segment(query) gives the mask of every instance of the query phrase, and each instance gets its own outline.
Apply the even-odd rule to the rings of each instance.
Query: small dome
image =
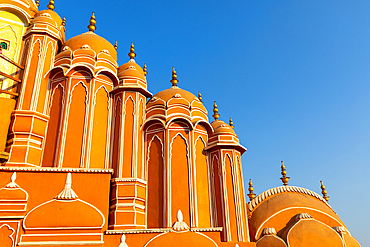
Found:
[[[117,53],[113,45],[108,41],[102,37],[98,35],[93,32],[90,31],[76,36],[66,41],[62,48],[62,49],[67,46],[73,51],[81,48],[82,46],[87,45],[93,50],[97,53],[99,53],[104,50],[108,50],[109,54],[116,60],[117,60]]]
[[[224,122],[225,121],[220,120],[216,120],[212,122],[211,125],[212,126],[214,130],[214,134],[216,135],[223,134],[231,134],[236,136],[236,134],[232,127]]]
[[[126,63],[120,66],[118,70],[118,77],[119,79],[123,79],[129,77],[137,77],[141,79],[146,80],[144,72],[142,68],[136,63],[134,59],[130,59],[129,62]]]
[[[89,204],[83,201],[78,199],[74,200],[56,200],[54,199],[35,208],[28,213],[24,222],[25,229],[36,228],[47,228],[51,229],[56,228],[78,228],[95,227],[100,228],[104,225],[104,220],[102,215],[97,209],[93,207]]]
[[[58,28],[62,25],[62,20],[60,16],[54,11],[49,9],[45,10],[42,10],[36,13],[36,14],[32,20],[31,23],[42,22],[46,22],[55,27]]]
[[[153,96],[153,97],[161,99],[165,101],[166,102],[170,100],[172,98],[177,97],[178,93],[183,98],[190,102],[191,102],[194,100],[200,101],[199,100],[195,95],[190,92],[180,88],[176,86],[172,86],[171,88],[163,90],[164,91],[159,92]]]
[[[257,196],[247,204],[250,217],[249,221],[250,225],[250,231],[252,238],[257,240],[262,234],[262,229],[267,228],[275,228],[277,232],[281,231],[286,226],[289,221],[297,215],[302,219],[308,215],[303,213],[307,213],[316,219],[332,227],[337,225],[344,226],[343,222],[341,220],[326,201],[326,200],[316,193],[310,190],[304,188],[292,186],[281,186],[266,191]]]

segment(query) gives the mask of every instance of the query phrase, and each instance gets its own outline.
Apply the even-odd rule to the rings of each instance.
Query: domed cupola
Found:
[[[64,189],[52,200],[42,203],[29,211],[23,222],[23,228],[25,229],[25,233],[22,237],[21,243],[25,245],[31,245],[36,243],[42,245],[49,245],[58,241],[62,241],[66,244],[77,245],[83,243],[89,242],[92,244],[101,244],[101,230],[105,223],[105,218],[99,209],[89,203],[78,198],[77,194],[72,190],[72,177],[70,172],[67,176]],[[44,229],[45,233],[40,236],[33,235],[40,229]]]
[[[234,130],[233,121],[232,123],[231,117],[229,124],[227,124],[223,121],[219,119],[218,108],[215,100],[214,104],[213,115],[213,116],[215,120],[211,123],[211,125],[213,129],[213,135],[209,140],[209,145],[206,149],[210,149],[215,146],[234,146],[242,152],[240,153],[244,153],[246,150],[243,146],[239,144],[239,140]]]
[[[92,58],[94,61],[95,56],[98,56],[103,53],[108,55],[109,60],[114,60],[111,62],[116,63],[117,59],[117,52],[114,46],[108,41],[104,38],[94,33],[96,29],[96,22],[95,15],[94,11],[90,19],[90,23],[88,26],[89,31],[85,33],[76,36],[66,41],[62,48],[62,51],[69,50],[73,51],[75,53],[79,53],[78,50],[92,51]],[[81,52],[84,53],[86,52]]]
[[[65,40],[65,19],[62,20],[60,16],[54,11],[55,8],[53,0],[50,0],[49,4],[47,5],[48,9],[46,10],[42,10],[37,12],[32,20],[31,19],[30,25],[27,32],[29,32],[29,30],[41,32],[44,32],[58,39],[62,44]],[[45,25],[47,25],[47,28],[45,28]]]
[[[132,80],[126,81],[128,79],[138,79],[143,82],[145,83],[145,88],[146,86],[146,63],[144,67],[145,71],[138,65],[134,59],[136,55],[134,48],[134,44],[132,43],[130,48],[130,52],[128,54],[130,58],[130,60],[126,63],[120,66],[118,70],[118,76],[122,84],[123,83],[128,83],[133,82]]]
[[[207,111],[200,99],[193,94],[177,86],[178,83],[177,74],[174,67],[173,69],[171,82],[173,86],[168,89],[164,90],[154,95],[147,105],[147,112],[146,117],[148,122],[152,119],[157,119],[166,123],[168,123],[177,118],[182,118],[188,121],[193,124],[200,121],[208,122]]]

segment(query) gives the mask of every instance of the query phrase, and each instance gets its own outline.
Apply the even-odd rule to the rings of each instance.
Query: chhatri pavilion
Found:
[[[288,186],[289,179],[285,166],[281,164],[283,185],[254,195],[252,180],[243,181],[241,157],[246,150],[240,143],[232,122],[221,121],[215,101],[211,121],[201,98],[181,88],[174,67],[168,88],[153,95],[148,89],[146,64],[142,67],[135,62],[136,55],[133,43],[129,50],[127,63],[117,64],[117,47],[95,33],[96,23],[94,13],[90,19],[87,32],[65,40],[65,21],[54,10],[54,0],[50,1],[46,10],[39,10],[38,1],[28,0],[0,0],[0,247],[32,246],[151,247],[163,246],[298,247],[356,247],[360,246],[328,202],[329,198],[322,183],[322,196],[306,188]]]

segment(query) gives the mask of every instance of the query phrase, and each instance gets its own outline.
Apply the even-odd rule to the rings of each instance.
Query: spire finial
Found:
[[[231,126],[234,130],[234,126],[233,123],[232,118],[230,118],[229,122],[230,128]]]
[[[213,109],[214,114],[213,115],[213,116],[215,120],[218,120],[219,117],[217,105],[215,100],[214,102]]]
[[[289,179],[291,178],[286,176],[287,174],[285,167],[283,163],[283,161],[281,161],[281,171],[282,169],[281,173],[282,177],[280,178],[282,181],[285,187],[286,185],[287,187],[288,183]]]
[[[116,40],[114,47],[116,51],[118,49],[118,45]]]
[[[173,67],[172,76],[172,78],[170,82],[172,83],[172,86],[177,86],[178,80],[177,79],[177,75],[175,69],[175,67]]]
[[[147,66],[145,62],[143,70],[145,77],[147,74]]]
[[[320,181],[321,185],[322,193],[324,199],[328,202],[329,200],[329,196],[327,196],[327,191],[325,190],[325,186],[324,186],[322,181]]]
[[[62,200],[74,200],[78,198],[77,194],[73,191],[72,186],[72,180],[71,173],[68,173],[66,178],[65,185],[64,189],[55,197],[55,199]]]
[[[198,94],[198,98],[202,103],[203,101],[202,100],[202,96],[200,92],[200,90]]]
[[[55,8],[54,4],[54,0],[50,0],[48,5],[47,6],[49,10],[54,10]]]
[[[254,191],[253,184],[250,178],[249,183],[249,189],[248,189],[250,193],[249,192],[248,196],[250,199],[251,202],[255,197],[256,196],[254,192],[252,191]]]
[[[36,0],[36,5],[38,9],[39,6],[39,0]]]
[[[66,22],[66,18],[64,17],[63,16],[62,24],[60,25],[65,26]]]
[[[16,177],[16,172],[14,172],[11,177],[11,182],[6,185],[5,187],[8,188],[19,188],[19,186],[15,183]]]
[[[130,52],[128,54],[130,58],[130,59],[134,59],[136,56],[136,52],[135,54],[134,50],[135,52],[134,47],[133,41],[130,48]]]
[[[90,24],[88,26],[89,31],[94,32],[96,29],[96,25],[95,14],[94,16],[95,12],[92,12],[92,15],[90,19]]]

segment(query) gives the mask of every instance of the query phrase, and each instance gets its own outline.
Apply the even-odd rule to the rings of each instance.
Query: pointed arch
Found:
[[[198,223],[197,227],[204,228],[211,227],[210,207],[209,188],[209,171],[206,156],[203,151],[206,146],[206,144],[201,135],[199,135],[195,142],[195,159],[194,157],[195,163],[196,192],[197,212],[197,219]]]
[[[86,116],[87,101],[88,99],[87,92],[88,94],[87,88],[82,81],[80,81],[74,85],[71,91],[69,102],[68,117],[67,123],[64,125],[68,127],[67,128],[65,141],[65,145],[63,163],[63,167],[70,167],[79,168],[81,165],[81,161],[84,145],[83,145]]]
[[[233,164],[231,156],[227,153],[224,158],[224,166],[225,168],[224,172],[226,185],[225,184],[226,189],[224,191],[226,194],[226,206],[228,209],[228,214],[226,214],[229,241],[238,241],[238,225],[236,208],[236,197],[235,190],[234,175]]]
[[[179,208],[183,213],[185,223],[186,222],[190,222],[191,208],[191,196],[190,183],[189,160],[189,153],[187,140],[181,133],[177,133],[171,140],[170,149],[170,164],[171,194],[171,218],[172,224],[176,219],[176,215]]]
[[[99,168],[104,169],[106,161],[106,153],[107,143],[109,115],[109,95],[108,91],[104,85],[102,85],[95,91],[94,96],[92,113],[93,117],[92,128],[92,136],[90,154],[90,161],[89,168]]]
[[[165,223],[164,212],[164,207],[165,203],[164,199],[165,191],[164,166],[163,145],[162,140],[156,135],[154,135],[149,143],[148,148],[148,157],[147,162],[148,166],[147,205],[147,228],[163,228]]]
[[[115,105],[114,105],[112,127],[113,131],[113,135],[111,143],[112,148],[111,149],[111,168],[114,169],[114,176],[117,177],[119,176],[120,150],[121,140],[120,135],[121,137],[121,126],[122,106],[122,101],[120,97],[117,97],[115,101]]]
[[[52,167],[56,161],[57,153],[57,145],[60,139],[59,132],[60,134],[61,123],[64,105],[64,89],[63,85],[59,83],[54,89],[52,93],[50,109],[50,118],[48,124],[46,135],[46,139],[45,146],[43,154],[43,159],[42,166],[47,167]]]
[[[135,103],[134,99],[133,99],[130,94],[125,101],[124,108],[124,130],[123,135],[124,133],[123,142],[123,156],[122,173],[122,177],[132,177],[133,175],[133,162],[134,152],[133,154],[135,142],[134,144],[135,137],[134,139],[135,113]]]

